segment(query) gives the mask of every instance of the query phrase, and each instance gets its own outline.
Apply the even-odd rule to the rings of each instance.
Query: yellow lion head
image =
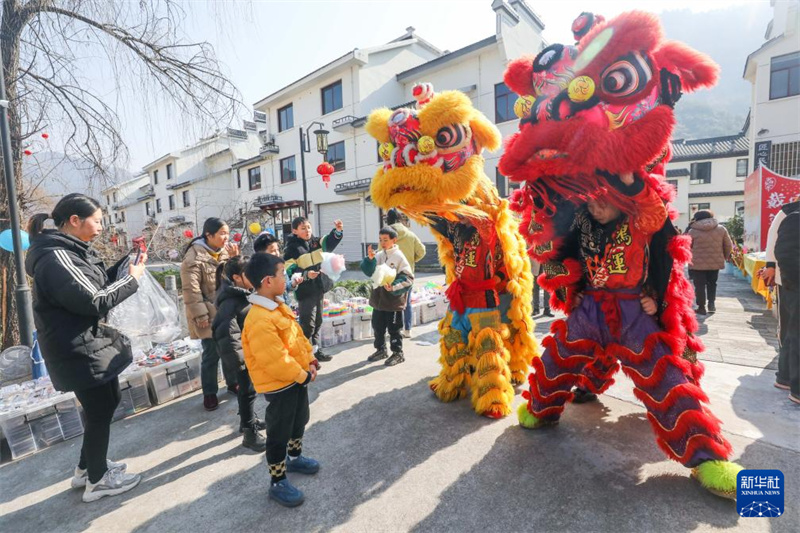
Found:
[[[472,105],[470,98],[458,91],[433,92],[431,84],[418,84],[413,91],[418,108],[401,108],[394,111],[384,108],[373,111],[369,116],[366,126],[368,133],[381,143],[380,153],[384,161],[374,176],[371,187],[372,202],[382,208],[403,207],[412,209],[416,206],[460,202],[471,198],[484,174],[481,152],[484,148],[493,151],[500,147],[501,137],[496,127]]]

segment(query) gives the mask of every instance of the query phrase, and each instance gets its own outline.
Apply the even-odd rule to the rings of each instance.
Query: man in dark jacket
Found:
[[[323,354],[318,344],[319,334],[323,319],[323,299],[325,292],[331,290],[333,283],[320,269],[322,261],[322,252],[332,252],[341,241],[343,234],[343,224],[341,220],[334,220],[334,227],[329,234],[320,239],[313,236],[310,222],[305,217],[296,217],[292,223],[292,235],[287,241],[284,255],[286,272],[289,279],[298,274],[303,278],[296,290],[298,305],[299,322],[305,335],[313,346],[316,359],[323,362],[330,361],[333,357]]]
[[[231,368],[236,368],[238,388],[237,392],[240,421],[240,430],[243,434],[242,446],[262,453],[266,448],[266,440],[258,431],[265,429],[265,423],[256,417],[254,409],[256,393],[245,364],[241,341],[241,333],[245,319],[251,307],[248,298],[250,291],[242,286],[237,286],[237,282],[225,278],[220,286],[215,303],[217,310],[212,326],[213,334],[221,357],[226,360]],[[241,284],[242,277],[240,273],[238,277]]]
[[[781,274],[781,311],[785,310],[787,314],[781,321],[781,326],[786,328],[784,343],[781,350],[784,354],[788,363],[789,385],[790,390],[789,399],[800,405],[800,211],[795,201],[793,208],[787,212],[777,231],[777,237],[774,250],[774,256]]]

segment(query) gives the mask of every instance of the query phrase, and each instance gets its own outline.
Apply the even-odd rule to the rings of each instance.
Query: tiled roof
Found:
[[[690,170],[685,168],[678,169],[667,169],[666,177],[670,178],[675,177],[690,176]]]
[[[690,161],[747,155],[749,148],[749,138],[743,133],[733,135],[691,140],[679,139],[672,141],[673,157],[671,162]]]
[[[688,196],[690,198],[699,198],[714,197],[733,196],[744,195],[744,190],[739,190],[737,191],[723,191],[703,192],[699,192],[689,193]]]

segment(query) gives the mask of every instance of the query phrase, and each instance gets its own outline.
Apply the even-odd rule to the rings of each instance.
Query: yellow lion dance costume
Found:
[[[449,402],[466,396],[470,388],[474,411],[487,417],[499,418],[510,414],[514,393],[513,385],[523,383],[531,360],[540,353],[533,335],[534,325],[530,315],[533,280],[524,242],[508,207],[484,172],[483,148],[493,151],[500,147],[501,137],[495,126],[474,107],[467,96],[457,91],[434,92],[430,83],[413,87],[418,108],[378,109],[370,114],[366,127],[369,134],[382,143],[379,151],[385,163],[376,173],[371,186],[373,203],[385,209],[396,207],[418,222],[431,228],[438,242],[440,262],[445,266],[450,303],[446,317],[440,323],[441,372],[429,385],[441,401]]]

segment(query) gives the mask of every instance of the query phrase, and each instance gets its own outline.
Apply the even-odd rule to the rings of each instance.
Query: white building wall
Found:
[[[751,104],[751,136],[750,151],[751,171],[753,168],[755,142],[772,141],[773,145],[800,140],[800,95],[770,100],[770,79],[772,58],[800,51],[800,11],[797,0],[775,2],[775,12],[771,37],[779,37],[776,42],[768,45],[761,51],[751,55],[744,77],[752,83]]]
[[[692,183],[689,177],[666,178],[670,180],[678,180],[678,193],[674,206],[680,211],[680,217],[676,220],[676,225],[681,228],[685,228],[692,215],[691,206],[695,204],[708,203],[720,222],[724,222],[735,215],[736,201],[744,201],[744,181],[747,176],[737,177],[736,172],[737,160],[747,158],[743,155],[724,158],[708,159],[698,159],[691,161],[671,161],[667,166],[667,170],[685,169],[690,171],[692,163],[711,162],[711,182],[706,184]],[[736,191],[736,194],[725,196],[710,196],[711,193],[727,192]],[[688,197],[690,194],[699,196]]]

